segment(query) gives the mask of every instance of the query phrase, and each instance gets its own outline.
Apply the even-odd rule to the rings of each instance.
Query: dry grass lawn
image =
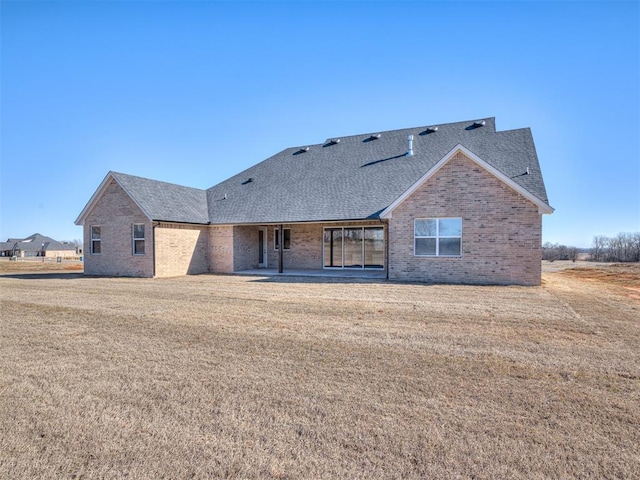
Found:
[[[201,275],[171,279],[85,278],[73,271],[8,273],[5,261],[0,279],[0,478],[203,478],[264,479],[377,478],[640,478],[640,291],[640,267],[594,267],[546,272],[541,288],[424,285],[342,280]]]

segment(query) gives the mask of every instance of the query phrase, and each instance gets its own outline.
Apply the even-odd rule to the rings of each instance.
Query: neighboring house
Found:
[[[551,212],[530,129],[495,132],[495,118],[437,125],[329,139],[323,144],[289,148],[205,191],[110,171],[75,222],[84,226],[85,275],[160,277],[210,272],[231,273],[261,268],[285,270],[290,269],[378,272],[390,279],[427,282],[540,285],[541,279],[541,215]]]
[[[0,242],[0,256],[19,257],[46,257],[51,258],[60,257],[65,258],[77,256],[77,250],[75,245],[68,242],[59,242],[49,237],[37,233],[23,239],[10,238],[5,242]]]

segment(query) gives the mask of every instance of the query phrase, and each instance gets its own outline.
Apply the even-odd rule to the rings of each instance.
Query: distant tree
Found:
[[[591,260],[596,261],[604,261],[604,255],[608,245],[608,238],[604,236],[595,236],[593,240],[591,254]]]
[[[547,241],[542,247],[542,256],[543,260],[553,261],[558,260],[569,260],[576,261],[579,252],[578,248],[557,243],[553,244]]]
[[[629,233],[621,232],[614,237],[598,236],[594,237],[591,252],[591,259],[594,261],[619,262],[640,262],[640,232]]]

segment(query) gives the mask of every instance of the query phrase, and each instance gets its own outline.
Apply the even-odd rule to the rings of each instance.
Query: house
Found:
[[[64,258],[75,257],[77,253],[76,245],[68,242],[59,242],[49,237],[36,233],[28,237],[22,239],[10,238],[5,242],[0,242],[0,256],[9,257],[42,257],[53,258],[60,257]]]
[[[85,275],[161,277],[210,272],[233,273],[262,268],[269,270],[324,270],[334,272],[376,272],[393,280],[454,283],[539,285],[541,281],[541,215],[554,212],[549,204],[530,128],[496,132],[494,118],[327,139],[324,143],[288,148],[205,191],[110,171],[75,222],[84,226]]]

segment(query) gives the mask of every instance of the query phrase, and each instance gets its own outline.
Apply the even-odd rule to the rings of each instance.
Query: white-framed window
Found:
[[[90,225],[90,243],[91,249],[90,247],[91,254],[96,255],[101,254],[101,225]]]
[[[283,231],[284,242],[283,246],[283,250],[290,250],[291,238],[291,229],[288,228],[284,228]],[[279,228],[274,229],[274,250],[277,251],[280,249]]]
[[[442,257],[458,257],[462,255],[462,218],[422,218],[414,220],[414,256]]]
[[[145,224],[132,224],[132,235],[133,255],[145,255]]]

